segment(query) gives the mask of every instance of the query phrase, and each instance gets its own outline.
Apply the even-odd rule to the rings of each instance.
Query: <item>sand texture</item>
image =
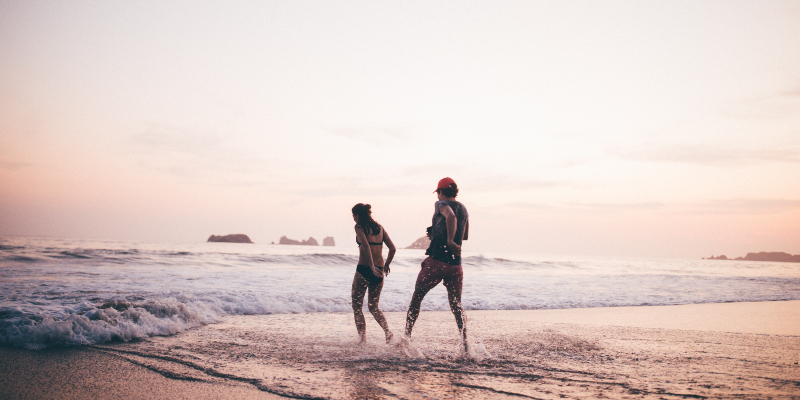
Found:
[[[70,400],[99,399],[198,399],[278,399],[282,398],[259,390],[251,385],[232,380],[205,378],[201,381],[182,378],[161,370],[152,370],[145,365],[137,363],[132,359],[120,357],[112,353],[102,352],[95,349],[71,347],[36,351],[18,349],[0,348],[0,399],[57,399]]]
[[[211,325],[170,337],[159,337],[137,342],[35,352],[7,349],[0,351],[2,398],[23,398],[299,398],[364,399],[398,398],[415,399],[485,399],[489,398],[576,399],[614,398],[639,399],[708,398],[713,399],[800,399],[800,335],[752,333],[754,323],[743,318],[737,325],[735,316],[760,307],[764,319],[782,315],[788,320],[797,319],[800,302],[775,302],[605,309],[525,311],[482,311],[469,313],[471,353],[461,354],[452,315],[445,312],[422,312],[410,343],[384,343],[383,334],[368,314],[368,345],[358,346],[351,314],[307,314],[230,317],[225,323]],[[691,329],[705,312],[707,319],[720,318],[730,322],[723,331]],[[400,313],[386,313],[391,327],[399,334],[405,316]],[[136,390],[130,395],[119,395],[115,391],[120,383]],[[789,329],[779,323],[763,331]]]

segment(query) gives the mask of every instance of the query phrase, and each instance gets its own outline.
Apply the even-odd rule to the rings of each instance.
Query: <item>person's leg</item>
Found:
[[[353,312],[357,331],[362,342],[366,341],[366,324],[362,309],[363,309],[363,300],[368,287],[368,283],[360,273],[356,272],[354,277],[351,291]]]
[[[422,269],[418,275],[416,282],[415,289],[407,314],[407,318],[405,332],[406,337],[410,337],[416,320],[420,312],[421,303],[427,293],[441,281],[441,277],[436,274],[436,267],[430,264],[431,259],[427,258],[422,264]]]
[[[460,265],[456,266],[452,266],[449,274],[444,279],[443,283],[447,290],[450,307],[454,315],[458,329],[462,336],[465,351],[468,351],[467,344],[467,330],[466,325],[467,319],[462,306],[461,299],[463,283],[463,271]]]
[[[383,313],[379,308],[380,297],[383,285],[383,280],[380,283],[369,286],[368,297],[368,307],[370,312],[378,323],[381,326],[385,333],[387,344],[391,341],[393,335],[389,329],[388,324]]]

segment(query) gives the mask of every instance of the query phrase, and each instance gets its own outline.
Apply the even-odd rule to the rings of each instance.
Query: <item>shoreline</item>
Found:
[[[598,325],[719,332],[763,334],[767,335],[800,336],[800,299],[779,301],[710,303],[673,305],[632,306],[559,309],[527,310],[514,310],[512,311],[538,322]],[[496,311],[474,310],[467,313],[492,313]]]
[[[800,300],[750,303],[719,303],[665,306],[611,307],[549,310],[468,311],[471,343],[478,352],[467,360],[454,353],[458,336],[451,312],[421,312],[412,337],[413,348],[424,354],[423,358],[408,357],[408,348],[384,344],[382,334],[368,313],[368,346],[356,346],[351,313],[285,314],[231,317],[222,323],[204,326],[174,336],[149,338],[141,341],[32,351],[16,348],[0,348],[0,397],[5,399],[60,398],[132,399],[143,398],[229,399],[240,398],[421,398],[423,393],[444,398],[614,398],[797,398],[800,394]],[[399,334],[405,317],[404,312],[385,313],[394,332]]]

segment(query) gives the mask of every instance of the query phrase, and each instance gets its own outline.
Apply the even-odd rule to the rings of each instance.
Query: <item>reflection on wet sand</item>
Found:
[[[213,382],[226,380],[247,383],[273,394],[298,398],[362,399],[407,398],[472,399],[499,398],[742,398],[791,398],[800,395],[800,337],[539,322],[520,317],[519,312],[471,312],[475,353],[466,358],[459,351],[459,339],[450,312],[427,312],[421,316],[409,346],[425,355],[421,358],[408,358],[408,349],[397,341],[385,345],[381,329],[375,324],[368,325],[368,344],[359,346],[348,314],[308,314],[232,317],[226,323],[206,326],[176,336],[153,338],[136,343],[96,346],[99,350],[118,354],[169,376]],[[401,313],[386,313],[391,327],[400,327],[405,316]]]

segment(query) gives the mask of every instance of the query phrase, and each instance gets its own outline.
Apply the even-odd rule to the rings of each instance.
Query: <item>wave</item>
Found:
[[[40,258],[27,256],[17,255],[11,255],[13,256],[8,256],[0,258],[0,260],[5,261],[17,262],[24,263],[32,263],[42,261],[42,259]]]
[[[87,303],[79,304],[80,312],[57,318],[52,316],[14,311],[0,313],[0,345],[23,347],[30,349],[39,349],[56,346],[82,345],[115,341],[127,341],[162,335],[172,335],[203,324],[216,322],[220,319],[202,305],[196,304],[189,305],[178,302],[162,302],[144,305],[134,305],[121,311],[112,307],[99,308]]]
[[[89,249],[75,248],[71,249],[55,248],[48,248],[26,251],[25,247],[18,246],[0,245],[0,261],[13,262],[40,262],[50,260],[62,262],[90,262],[94,264],[103,263],[126,264],[139,264],[144,263],[151,264],[192,263],[201,258],[204,262],[211,262],[237,264],[245,263],[256,264],[295,264],[325,266],[355,265],[358,261],[357,256],[343,254],[327,253],[278,255],[274,254],[250,254],[155,250],[148,251],[136,249]]]
[[[179,333],[202,325],[221,322],[226,316],[324,312],[351,312],[350,288],[358,255],[341,250],[275,247],[248,247],[233,252],[212,246],[139,246],[135,243],[73,242],[40,239],[0,243],[0,346],[15,346],[33,349],[133,340]],[[516,310],[686,304],[745,301],[800,300],[800,271],[782,264],[722,263],[613,259],[512,259],[471,255],[463,258],[465,275],[463,304],[466,310]],[[392,264],[392,272],[382,293],[381,310],[391,312],[405,312],[414,287],[420,262],[426,257],[419,251],[400,252]],[[440,287],[430,291],[423,303],[423,310],[449,311],[446,291]]]
[[[65,313],[27,312],[16,309],[0,310],[0,346],[24,347],[28,349],[93,344],[118,341],[130,341],[155,336],[166,336],[173,335],[198,326],[220,322],[226,315],[258,315],[283,313],[330,312],[345,312],[351,310],[349,299],[317,299],[298,296],[274,296],[259,299],[253,296],[231,293],[215,293],[197,296],[193,295],[182,295],[146,300],[111,300],[95,302],[83,301],[67,308]]]
[[[72,248],[68,249],[52,247],[40,249],[9,245],[0,245],[0,261],[26,263],[53,260],[61,262],[82,262],[124,264],[158,264],[191,263],[201,258],[204,262],[230,263],[231,265],[245,263],[249,264],[284,265],[350,266],[357,264],[358,256],[336,253],[284,254],[253,254],[158,250],[91,248]],[[572,267],[569,263],[533,262],[486,257],[477,255],[464,257],[463,264],[478,268],[487,267],[497,267],[507,269],[521,269],[528,270],[538,268],[558,266],[563,267]],[[417,264],[426,256],[421,255],[412,261]]]
[[[137,340],[153,336],[170,336],[202,325],[220,322],[227,316],[329,312],[352,312],[349,290],[342,283],[335,292],[313,291],[313,285],[277,293],[278,287],[255,293],[229,291],[135,294],[108,299],[100,292],[64,293],[58,290],[44,292],[45,297],[61,299],[61,307],[36,308],[33,301],[26,306],[0,309],[0,346],[12,346],[32,349]],[[748,301],[800,300],[800,280],[748,279],[745,283],[741,278],[713,279],[693,289],[688,281],[679,278],[672,283],[678,290],[669,289],[664,276],[652,281],[640,281],[639,286],[646,287],[643,293],[625,290],[633,281],[607,281],[591,279],[573,286],[558,285],[555,281],[546,282],[536,291],[515,290],[505,293],[491,291],[491,282],[473,283],[465,286],[464,306],[466,310],[519,310],[668,305]],[[384,289],[380,309],[389,312],[403,312],[407,310],[410,292],[394,289]],[[434,290],[427,295],[423,307],[423,311],[449,311],[445,290]],[[593,282],[608,288],[600,291],[577,289]],[[704,290],[717,285],[721,290],[711,293]],[[662,293],[652,289],[660,287],[666,291]]]

